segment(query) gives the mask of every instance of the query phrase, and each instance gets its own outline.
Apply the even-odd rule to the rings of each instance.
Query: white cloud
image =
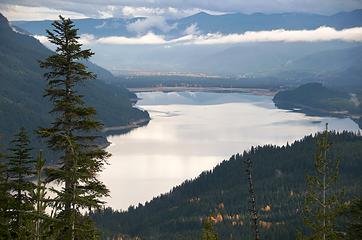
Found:
[[[92,42],[93,43],[103,44],[120,45],[159,45],[166,44],[167,42],[164,38],[163,36],[155,35],[156,34],[150,32],[140,37],[134,38],[129,38],[121,36],[116,36],[100,38]]]
[[[160,16],[152,16],[154,17],[149,17],[144,19],[140,19],[134,22],[127,25],[127,30],[133,32],[135,32],[139,34],[143,34],[153,29],[158,29],[165,33],[166,33],[177,27],[177,25],[176,24],[170,25],[166,22],[165,18]]]
[[[244,34],[231,34],[225,35],[218,33],[211,33],[204,35],[189,34],[175,39],[167,40],[164,36],[155,34],[151,32],[139,37],[131,38],[120,36],[105,37],[101,38],[96,38],[92,35],[86,34],[80,36],[80,42],[87,45],[96,44],[119,45],[181,45],[188,45],[193,44],[195,45],[230,44],[252,42],[306,42],[329,41],[340,40],[338,41],[357,42],[362,42],[362,27],[358,27],[340,30],[328,27],[321,27],[314,30],[287,30],[281,29],[266,31],[245,32]],[[46,37],[42,36],[34,36],[47,46],[49,46]]]
[[[95,26],[96,29],[99,29],[105,27],[106,23],[106,21],[102,22],[102,24],[98,25]]]
[[[101,17],[138,16],[163,16],[167,18],[172,17],[176,18],[193,14],[203,9],[210,12],[241,12],[245,13],[262,12],[268,13],[277,12],[303,12],[329,14],[344,11],[349,11],[362,8],[362,0],[263,0],[255,0],[251,1],[241,0],[224,0],[222,1],[208,0],[115,0],[0,0],[0,10],[3,12],[6,6],[21,6],[27,9],[24,16],[19,12],[12,15],[7,15],[10,20],[15,20],[15,17],[25,19],[33,19],[32,14],[37,15],[41,18],[48,18],[55,19],[61,11],[66,11],[89,17]],[[53,10],[46,12],[38,13],[34,7],[40,7]]]
[[[67,18],[78,19],[87,17],[83,14],[79,13],[70,11],[56,9],[45,7],[27,7],[19,5],[2,5],[0,8],[1,13],[3,14],[12,21],[21,20],[41,20],[48,19],[52,20],[57,19],[60,14]]]
[[[362,42],[362,27],[358,27],[340,30],[337,30],[333,28],[324,26],[318,28],[314,30],[288,30],[280,29],[268,31],[250,31],[243,34],[235,34],[223,35],[219,33],[213,34],[213,33],[205,35],[197,36],[188,43],[197,44],[227,44],[249,42],[282,42],[280,41],[289,42],[306,42],[329,41],[337,40],[344,41],[353,41]]]
[[[161,8],[155,7],[157,8],[142,7],[138,7],[126,6],[122,8],[122,14],[123,16],[131,18],[132,17],[146,17],[153,16],[178,15],[180,11],[175,8]]]
[[[194,23],[192,24],[183,31],[184,35],[199,35],[201,33],[198,28],[197,23]]]
[[[168,19],[175,19],[193,15],[202,11],[215,15],[225,14],[226,12],[213,11],[205,9],[195,8],[186,8],[164,7],[139,7],[129,6],[125,6],[121,8],[122,16],[129,18],[138,17],[162,16]]]

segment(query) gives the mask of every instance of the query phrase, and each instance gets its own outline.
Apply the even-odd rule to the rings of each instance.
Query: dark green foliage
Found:
[[[339,161],[334,161],[330,158],[329,153],[331,146],[328,139],[328,133],[327,126],[321,138],[317,142],[317,149],[314,163],[315,169],[313,173],[307,175],[307,189],[305,194],[304,217],[304,223],[308,230],[303,239],[325,240],[326,239],[338,239],[338,234],[336,228],[336,219],[342,209],[341,199],[335,188],[339,171]]]
[[[244,161],[246,166],[246,171],[248,182],[248,186],[249,198],[248,203],[249,201],[249,209],[250,219],[252,227],[252,231],[254,235],[254,240],[258,240],[260,239],[259,232],[259,228],[258,223],[259,225],[259,220],[258,211],[256,207],[256,198],[254,190],[253,180],[252,176],[253,168],[252,162],[250,158],[249,158]]]
[[[4,155],[1,151],[0,154],[0,239],[8,239],[10,238],[9,225],[10,219],[8,210],[10,200],[10,196],[8,192],[8,182],[7,165],[5,161],[5,153]]]
[[[220,239],[249,239],[251,235],[248,212],[248,196],[247,181],[244,175],[244,161],[249,158],[253,161],[253,182],[258,201],[256,207],[259,211],[260,219],[265,224],[259,228],[264,239],[296,239],[296,228],[302,225],[301,218],[305,187],[305,173],[314,170],[313,160],[316,150],[316,140],[319,136],[307,136],[301,140],[285,146],[275,146],[269,145],[255,147],[244,153],[233,156],[227,161],[222,162],[211,171],[205,172],[195,179],[186,181],[181,185],[172,189],[168,194],[164,194],[136,208],[131,208],[127,211],[118,211],[107,208],[91,215],[105,238],[121,234],[140,237],[146,239],[183,239],[187,240],[200,239],[201,219],[208,216],[212,213],[219,213],[223,215],[223,221],[214,224]],[[333,146],[329,152],[330,159],[340,159],[340,173],[337,188],[344,186],[347,200],[362,193],[362,180],[360,176],[362,169],[362,136],[347,132],[338,133],[330,132],[329,141]],[[271,207],[270,211],[260,210],[267,205]],[[267,222],[272,224],[268,229]]]
[[[103,203],[100,198],[108,195],[107,187],[96,178],[109,155],[106,151],[97,146],[95,141],[99,138],[98,131],[102,129],[102,124],[94,119],[96,109],[85,106],[82,95],[78,92],[76,86],[90,79],[94,79],[95,75],[87,70],[86,66],[79,61],[89,59],[93,54],[89,49],[81,50],[82,45],[78,41],[77,30],[71,20],[60,16],[60,20],[53,23],[54,30],[47,31],[49,41],[57,46],[56,53],[40,63],[41,67],[50,71],[44,74],[48,84],[46,91],[46,95],[53,105],[51,112],[56,119],[49,128],[42,128],[38,131],[40,136],[47,139],[49,148],[60,154],[59,166],[46,169],[48,181],[61,184],[61,189],[51,188],[51,191],[55,193],[56,197],[52,199],[55,216],[54,226],[57,239],[83,239],[93,230],[88,228],[90,223],[80,214],[80,210],[97,209]]]
[[[218,236],[215,230],[214,229],[212,221],[211,222],[210,218],[205,218],[203,221],[203,227],[201,236],[201,240],[218,240]]]
[[[11,201],[9,201],[10,217],[10,231],[13,239],[31,239],[32,233],[33,233],[31,212],[33,211],[33,203],[31,197],[31,192],[34,190],[35,186],[31,181],[31,177],[35,176],[32,168],[34,161],[30,153],[31,149],[29,147],[29,139],[24,128],[21,128],[19,132],[11,143],[11,148],[9,148],[8,163],[8,167],[7,171],[8,175],[8,190],[11,195]]]
[[[39,67],[38,61],[47,57],[54,53],[44,46],[37,40],[33,37],[18,33],[13,31],[9,25],[5,17],[0,14],[0,113],[1,117],[0,126],[0,131],[5,142],[10,141],[13,134],[18,130],[19,126],[23,126],[30,132],[36,129],[40,126],[44,126],[51,122],[52,118],[48,113],[52,106],[43,97],[43,90],[46,86],[46,82],[42,78],[44,70]],[[86,60],[85,64],[98,74],[97,80],[89,82],[84,86],[80,86],[78,89],[82,95],[85,95],[85,102],[97,109],[97,116],[107,127],[114,126],[126,125],[130,122],[149,118],[148,113],[132,107],[129,97],[134,99],[135,95],[131,93],[122,86],[117,86],[105,83],[110,81],[112,76],[109,72],[95,65]],[[41,145],[38,140],[34,138],[32,142],[34,143],[34,147]],[[48,162],[52,158],[47,158]]]
[[[46,222],[49,222],[49,217],[45,212],[49,198],[46,197],[47,192],[46,189],[46,182],[42,179],[44,166],[45,166],[45,160],[43,156],[43,152],[40,150],[37,157],[37,161],[35,166],[36,178],[36,185],[34,189],[31,193],[32,200],[35,207],[33,214],[35,225],[35,240],[39,240],[46,236],[46,232],[45,230],[46,226]]]
[[[344,217],[343,225],[346,227],[345,232],[345,239],[348,240],[362,239],[362,198],[360,197],[354,199],[350,202],[348,202],[346,207],[342,214],[343,219]]]

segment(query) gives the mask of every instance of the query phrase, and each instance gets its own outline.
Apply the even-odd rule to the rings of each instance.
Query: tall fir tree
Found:
[[[244,163],[245,163],[246,167],[246,172],[248,180],[248,185],[249,201],[248,199],[249,207],[249,211],[251,223],[252,231],[254,234],[254,238],[255,240],[259,240],[260,238],[259,228],[258,226],[259,222],[259,218],[256,206],[256,199],[252,175],[253,167],[252,162],[250,158],[247,158]]]
[[[15,139],[11,143],[11,147],[9,148],[8,163],[8,186],[12,199],[9,203],[10,213],[11,218],[10,223],[10,230],[12,239],[32,239],[32,234],[33,234],[31,213],[34,209],[31,197],[30,195],[34,188],[35,187],[31,180],[34,175],[33,166],[35,160],[32,158],[31,153],[30,142],[25,129],[21,128],[18,134],[15,135]]]
[[[305,195],[304,216],[304,224],[307,230],[305,235],[301,234],[297,237],[303,239],[324,240],[340,239],[338,231],[336,229],[336,219],[343,207],[342,203],[340,201],[340,194],[334,189],[339,173],[339,161],[333,161],[329,159],[328,152],[331,146],[328,139],[328,124],[326,124],[326,128],[322,135],[317,142],[317,147],[314,164],[315,168],[315,171],[313,175],[307,175],[306,179],[307,181],[307,190]]]
[[[43,152],[39,151],[35,168],[36,178],[36,185],[34,189],[31,193],[31,197],[35,207],[33,215],[34,220],[35,224],[35,234],[34,240],[40,240],[46,234],[45,229],[47,228],[43,227],[49,218],[45,211],[46,211],[48,199],[46,195],[47,194],[46,189],[46,183],[43,179],[43,172],[45,164],[45,160],[43,156]]]
[[[99,138],[96,132],[102,128],[102,124],[94,119],[96,112],[94,108],[85,106],[82,95],[77,92],[78,86],[87,80],[96,78],[94,74],[87,70],[86,66],[80,62],[89,59],[93,54],[90,49],[82,50],[74,23],[69,19],[59,16],[59,20],[52,23],[53,31],[47,30],[48,38],[50,42],[56,45],[56,53],[40,63],[41,67],[49,71],[44,75],[48,83],[45,96],[49,98],[53,105],[51,112],[55,116],[55,120],[50,127],[38,129],[39,135],[47,139],[49,148],[60,154],[58,161],[59,167],[47,169],[48,182],[55,182],[61,185],[61,189],[51,188],[56,195],[54,202],[55,214],[59,239],[82,239],[84,235],[82,221],[77,220],[81,209],[98,209],[103,203],[100,198],[108,195],[108,190],[104,184],[97,179],[97,175],[102,169],[110,154],[98,146],[95,141]]]

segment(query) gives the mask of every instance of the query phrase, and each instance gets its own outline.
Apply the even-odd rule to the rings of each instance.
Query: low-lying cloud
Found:
[[[313,30],[289,30],[281,29],[266,31],[249,31],[242,34],[229,34],[225,35],[220,33],[209,33],[204,35],[194,34],[199,33],[195,25],[193,29],[189,29],[188,34],[178,38],[172,39],[168,39],[163,35],[157,35],[151,32],[141,36],[137,37],[112,36],[110,37],[96,38],[92,35],[81,35],[80,39],[82,43],[88,45],[97,44],[120,45],[192,45],[190,44],[198,45],[229,44],[253,42],[308,42],[335,41],[362,42],[362,27],[357,27],[339,30],[329,27],[324,26]],[[39,40],[49,46],[46,42],[46,38],[43,36],[34,36]]]
[[[228,44],[232,43],[253,42],[306,42],[329,41],[339,40],[342,41],[362,41],[362,27],[358,27],[339,30],[329,27],[320,27],[314,30],[289,30],[281,29],[266,31],[249,31],[242,34],[231,34],[225,35],[217,33],[198,36],[191,41],[194,44]]]
[[[170,25],[167,23],[165,18],[161,16],[153,16],[151,17],[146,18],[142,19],[139,19],[134,22],[127,25],[127,30],[131,32],[135,32],[139,34],[144,34],[153,29],[157,29],[164,33],[166,33],[177,27],[177,24]]]

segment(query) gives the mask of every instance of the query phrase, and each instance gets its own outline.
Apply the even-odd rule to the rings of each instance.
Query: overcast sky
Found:
[[[0,0],[0,12],[6,16],[9,20],[29,20],[56,19],[59,14],[74,18],[80,18],[91,17],[96,18],[119,17],[150,16],[163,16],[167,18],[177,18],[194,14],[200,11],[205,11],[214,14],[220,14],[230,12],[252,13],[257,12],[271,13],[280,12],[304,12],[326,14],[332,14],[342,11],[349,11],[362,8],[362,0],[224,0],[220,1],[216,0]]]

